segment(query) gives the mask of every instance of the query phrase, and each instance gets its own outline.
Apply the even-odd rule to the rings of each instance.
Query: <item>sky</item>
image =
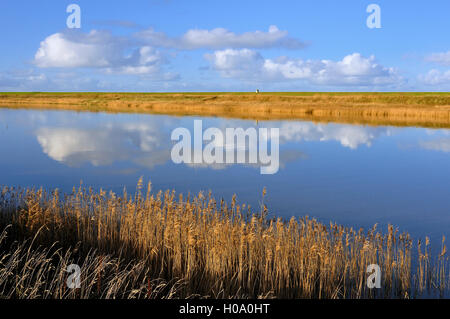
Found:
[[[2,44],[0,64],[0,91],[55,91],[180,92],[263,91],[450,91],[450,1],[362,0],[271,1],[155,0],[106,1],[100,0],[2,0],[0,4],[0,32]],[[80,10],[79,19],[66,10],[70,4],[76,4]],[[380,14],[376,16],[376,11],[366,9],[373,4],[377,5]]]

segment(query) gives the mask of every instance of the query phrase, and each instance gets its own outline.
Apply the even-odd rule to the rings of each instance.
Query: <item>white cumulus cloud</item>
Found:
[[[34,64],[41,68],[97,68],[109,73],[132,74],[150,74],[159,75],[161,67],[165,60],[161,53],[149,46],[136,47],[132,47],[128,40],[118,37],[113,36],[108,32],[94,30],[88,33],[71,32],[56,33],[47,37],[41,44],[34,57]]]
[[[214,68],[221,73],[222,76],[232,78],[251,78],[256,76],[261,73],[264,69],[265,60],[260,54],[255,51],[247,49],[236,50],[232,49],[225,49],[227,50],[216,51],[212,54],[206,54],[205,57],[212,63]]]
[[[261,31],[246,32],[241,34],[235,33],[224,28],[217,28],[209,30],[203,29],[191,29],[186,32],[180,37],[170,37],[162,32],[158,32],[151,28],[137,34],[137,37],[147,42],[151,45],[159,47],[173,48],[187,50],[200,49],[251,48],[270,48],[277,47],[291,49],[299,49],[305,47],[306,44],[297,39],[289,37],[287,31],[279,30],[277,26],[271,25],[267,32]]]
[[[385,67],[377,63],[374,56],[367,58],[358,53],[354,53],[346,56],[341,61],[323,60],[306,60],[281,57],[274,59],[265,59],[258,52],[247,49],[228,49],[216,51],[211,54],[206,54],[205,57],[220,74],[224,77],[259,81],[270,80],[274,81],[297,80],[304,80],[313,84],[328,85],[352,85],[356,86],[385,85],[395,83],[401,79],[394,68]]]

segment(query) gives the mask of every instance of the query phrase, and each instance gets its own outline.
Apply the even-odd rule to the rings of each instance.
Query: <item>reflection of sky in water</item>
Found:
[[[110,165],[115,162],[127,160],[137,164],[151,168],[157,165],[161,165],[170,160],[170,151],[173,144],[170,139],[170,127],[163,127],[158,117],[150,117],[147,121],[120,123],[95,123],[91,126],[83,127],[48,127],[44,126],[36,130],[35,134],[43,152],[56,161],[64,163],[70,166],[78,166],[86,162],[96,166]],[[279,127],[281,144],[287,144],[291,142],[337,141],[344,147],[355,149],[362,145],[371,146],[373,140],[379,136],[391,134],[388,128],[380,128],[331,124],[325,125],[303,122],[282,123],[270,122],[258,125],[265,127]],[[291,150],[281,153],[281,163],[283,167],[286,162],[299,159],[305,154]],[[225,125],[219,122],[219,127],[224,131],[226,127],[241,127],[245,129],[251,126],[248,122],[234,120],[227,120]],[[248,149],[248,144],[240,145],[238,140],[233,149]],[[215,146],[227,149],[229,145],[214,140]],[[215,163],[211,168],[222,167]]]
[[[166,136],[164,136],[157,125],[146,124],[142,123],[123,123],[115,125],[110,123],[93,128],[58,128],[45,127],[39,128],[36,132],[37,139],[42,148],[43,152],[56,161],[64,163],[70,166],[78,166],[84,163],[90,163],[95,166],[101,166],[110,165],[118,161],[129,161],[153,168],[155,165],[164,163],[170,159],[167,149],[167,145],[163,143]],[[161,142],[165,146],[161,148]]]
[[[185,127],[192,130],[194,117],[175,117],[150,115],[33,111],[0,109],[0,142],[2,146],[0,160],[0,184],[9,185],[56,187],[69,191],[82,180],[85,185],[121,191],[123,187],[133,190],[140,175],[152,182],[155,189],[173,188],[180,192],[195,192],[211,189],[216,196],[228,199],[236,192],[240,201],[258,207],[264,185],[269,189],[267,201],[272,213],[284,216],[307,214],[327,223],[331,220],[351,226],[368,227],[378,222],[383,225],[390,222],[418,236],[430,234],[437,242],[442,234],[450,235],[450,208],[448,201],[450,190],[450,131],[413,128],[379,127],[339,124],[319,124],[297,121],[261,122],[212,118],[204,118],[203,128],[216,127],[223,129],[227,127],[280,127],[280,171],[274,175],[260,175],[257,165],[174,165],[169,157],[173,143],[170,139],[171,131],[177,127]]]

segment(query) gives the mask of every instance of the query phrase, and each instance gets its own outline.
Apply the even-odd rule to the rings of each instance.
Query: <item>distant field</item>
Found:
[[[200,93],[48,93],[35,92],[31,93],[0,93],[0,107],[56,109],[102,112],[121,112],[216,116],[259,120],[298,119],[317,121],[329,121],[378,125],[421,126],[428,127],[450,127],[450,93],[415,92],[411,93],[327,92],[322,93],[312,92],[303,92],[231,93],[216,92]]]

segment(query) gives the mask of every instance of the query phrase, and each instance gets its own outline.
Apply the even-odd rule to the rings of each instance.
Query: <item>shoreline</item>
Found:
[[[255,120],[304,120],[318,122],[332,122],[354,124],[402,126],[417,126],[433,128],[450,128],[450,93],[287,93],[127,93],[0,93],[0,107],[5,108],[66,110],[77,111],[121,113],[163,114],[177,116],[205,116]]]

